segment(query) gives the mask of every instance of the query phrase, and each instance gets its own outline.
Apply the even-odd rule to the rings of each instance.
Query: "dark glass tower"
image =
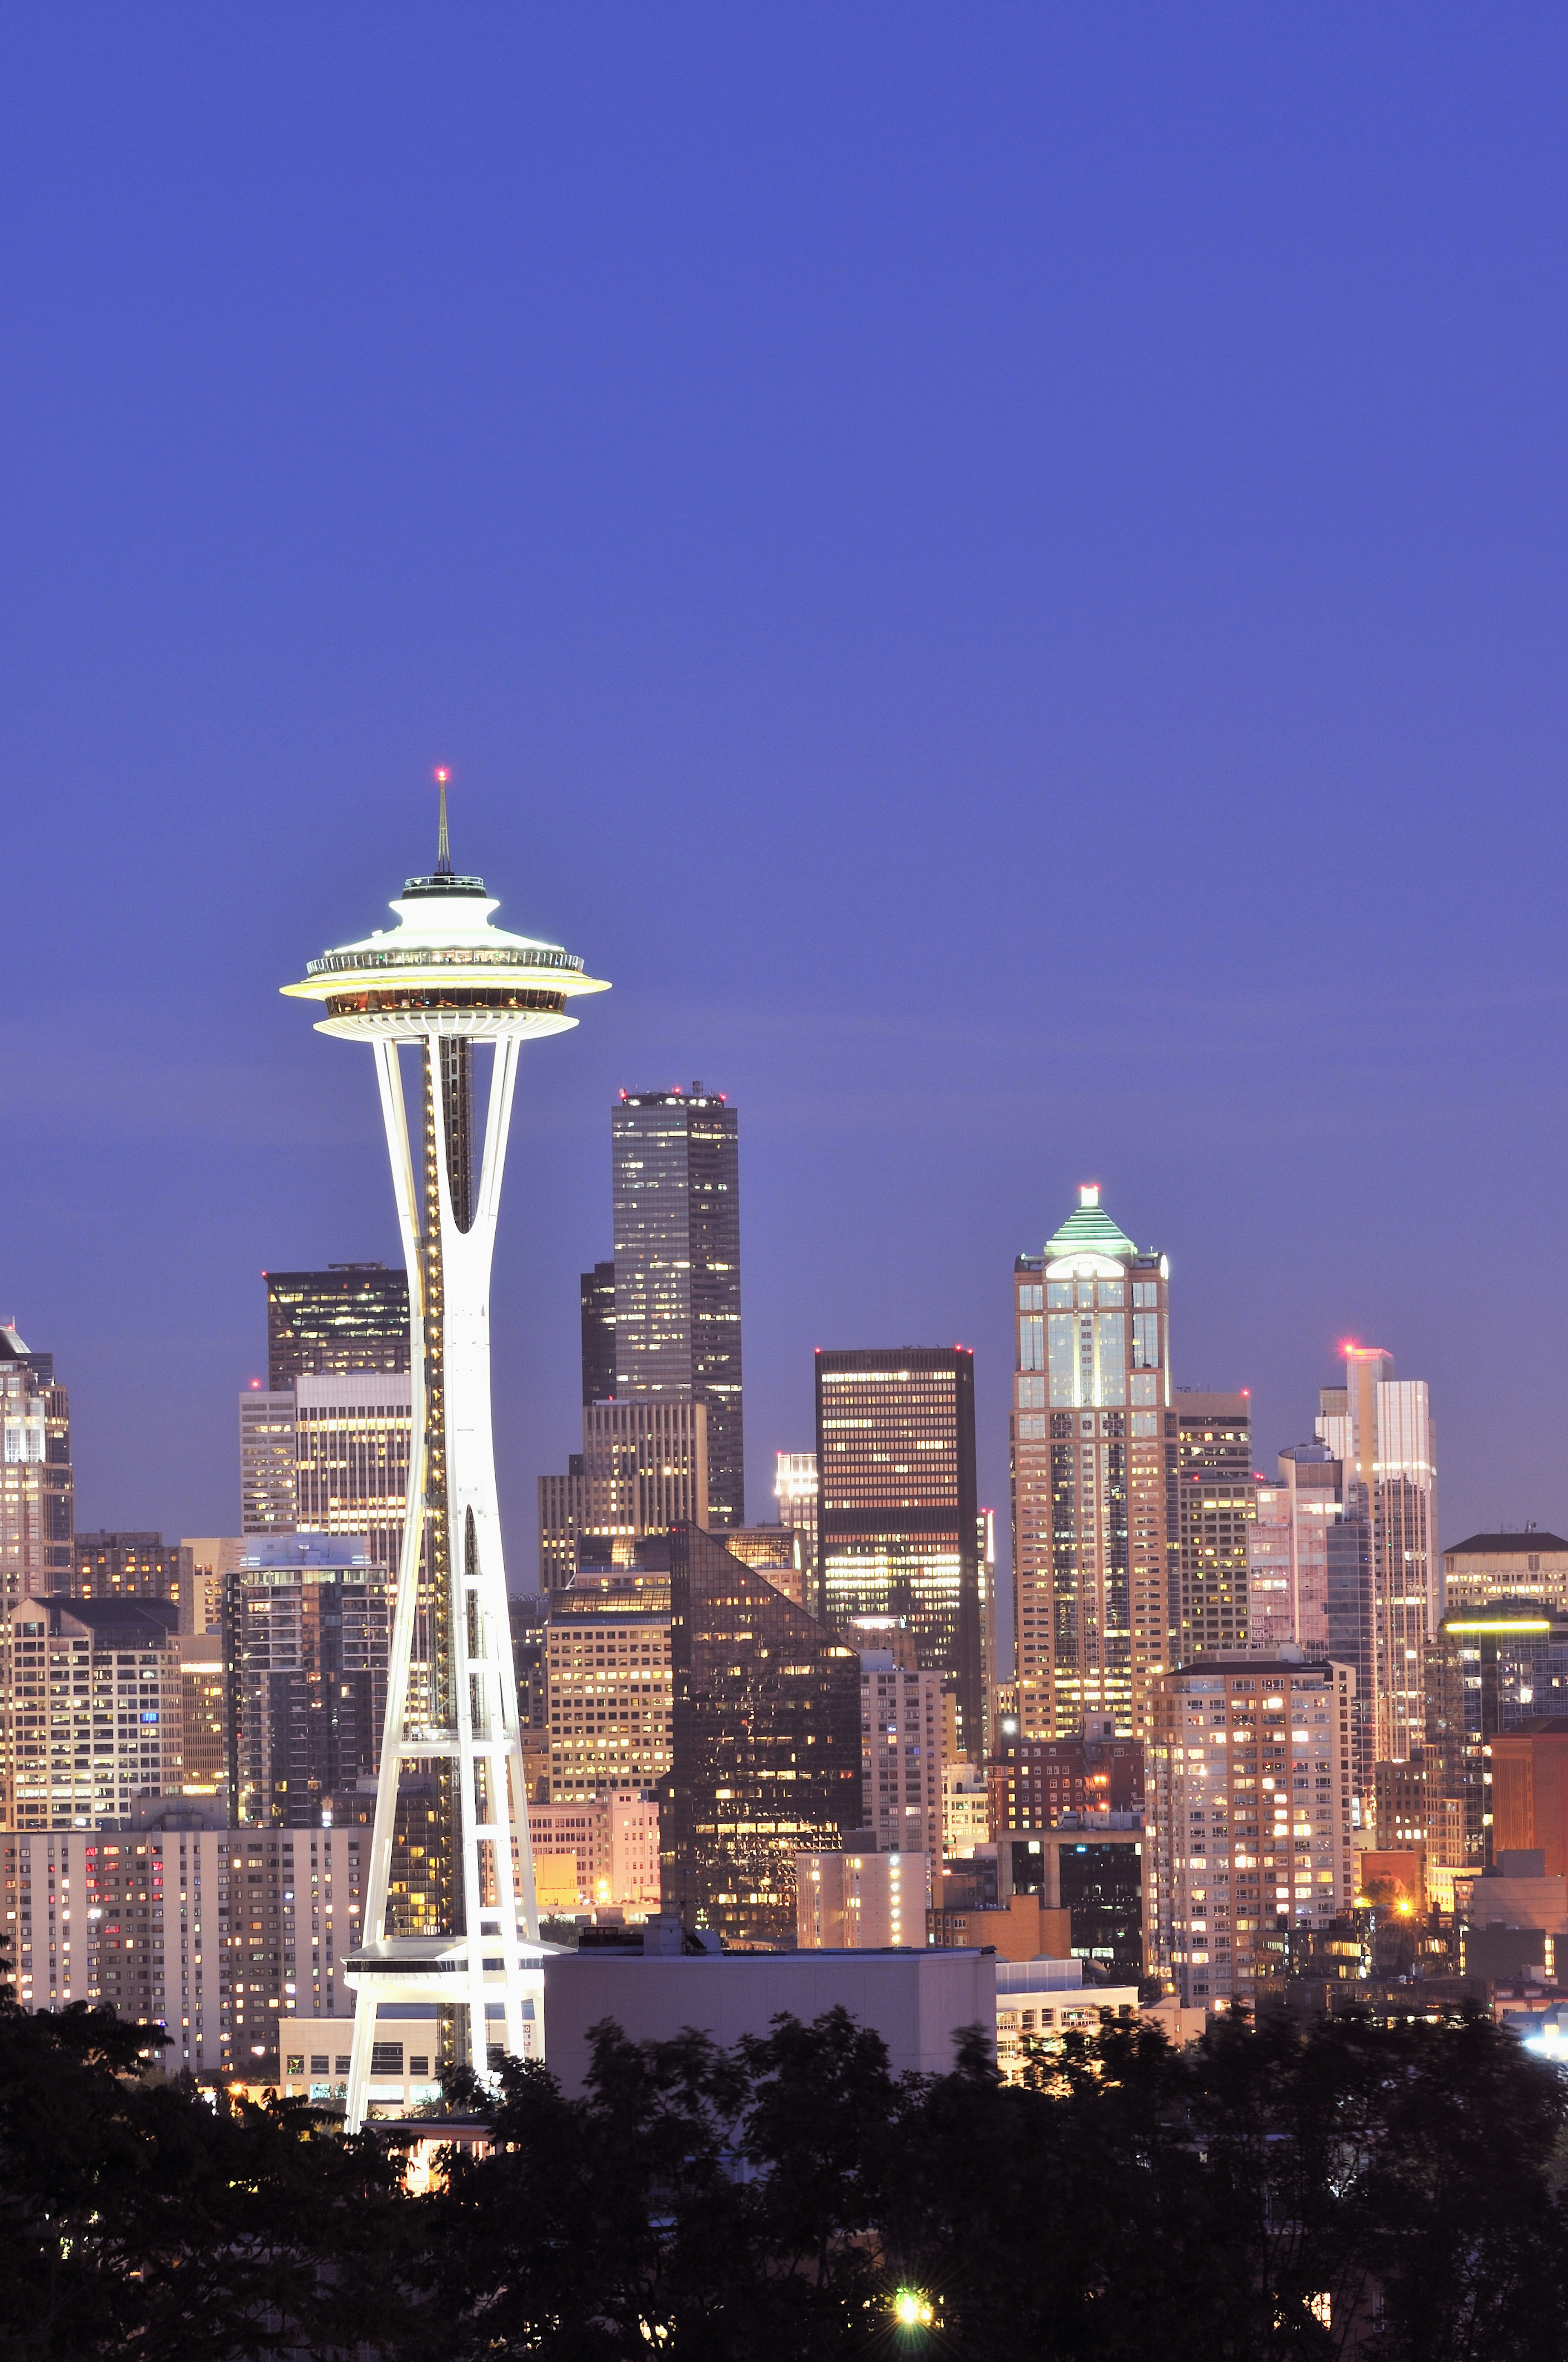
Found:
[[[602,1261],[580,1276],[581,1346],[582,1402],[586,1406],[613,1398],[615,1391],[615,1266],[613,1261]]]
[[[827,1351],[815,1354],[819,1496],[819,1579],[821,1615],[835,1630],[855,1616],[901,1616],[913,1633],[920,1666],[939,1671],[956,1700],[960,1745],[975,1762],[983,1760],[984,1671],[981,1643],[973,1354],[966,1348]]]
[[[663,1905],[689,1926],[714,1928],[730,1938],[787,1943],[796,1931],[795,1854],[836,1847],[862,1813],[859,1657],[700,1527],[683,1527],[639,1544],[639,1563],[650,1569],[667,1556],[670,1578],[671,1769],[659,1793]]]
[[[325,1271],[266,1273],[268,1305],[269,1387],[273,1392],[288,1388],[302,1374],[336,1374],[365,1371],[406,1372],[410,1365],[409,1301],[406,1274],[376,1262],[329,1265]]]
[[[707,1407],[709,1518],[715,1527],[745,1523],[737,1113],[724,1099],[695,1083],[690,1090],[624,1095],[612,1110],[615,1396],[701,1402]]]

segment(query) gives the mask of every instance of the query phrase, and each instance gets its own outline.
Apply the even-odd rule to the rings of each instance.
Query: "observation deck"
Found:
[[[285,995],[326,1003],[326,1013],[315,1029],[340,1038],[409,1040],[434,1033],[491,1039],[505,1035],[544,1036],[571,1028],[578,1022],[566,1005],[574,998],[608,989],[608,982],[585,976],[581,960],[557,944],[506,933],[491,923],[500,902],[488,895],[481,878],[440,870],[406,880],[403,896],[389,904],[400,924],[309,961],[304,980],[281,988]]]

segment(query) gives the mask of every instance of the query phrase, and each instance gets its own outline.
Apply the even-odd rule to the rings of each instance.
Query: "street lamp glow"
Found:
[[[345,2121],[358,2130],[369,2107],[378,2004],[434,2004],[455,2016],[475,2073],[486,2076],[491,2049],[541,2055],[543,1978],[491,1436],[489,1288],[502,1176],[520,1044],[574,1027],[569,1000],[608,988],[561,946],[498,930],[482,878],[453,873],[447,845],[445,773],[435,871],[409,879],[392,908],[400,924],[322,955],[285,994],[326,1005],[316,1030],[373,1050],[409,1286],[412,1424],[408,1496],[398,1572],[375,1818],[360,1941],[343,1969],[357,2001]],[[431,1803],[420,1893],[399,1897],[397,1924],[389,1925],[389,1888],[402,1766],[419,1765]],[[412,1047],[419,1077],[418,1129],[411,1141],[401,1053]],[[474,1099],[476,1049],[493,1052],[481,1134]]]
[[[931,2301],[919,2291],[909,2289],[900,2289],[893,2299],[893,2311],[896,2323],[901,2328],[930,2327],[934,2316]]]

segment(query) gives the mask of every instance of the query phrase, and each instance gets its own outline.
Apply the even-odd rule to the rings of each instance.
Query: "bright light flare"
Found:
[[[895,2321],[901,2329],[931,2326],[934,2317],[933,2309],[929,2299],[918,2290],[901,2288],[894,2296],[892,2308]]]

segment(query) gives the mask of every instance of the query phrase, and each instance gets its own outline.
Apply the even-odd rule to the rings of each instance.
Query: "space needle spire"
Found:
[[[375,1818],[361,1940],[344,1970],[357,1999],[346,2120],[356,2130],[369,2110],[377,2005],[437,2004],[444,2056],[485,2075],[498,2054],[542,2055],[543,1980],[491,1435],[489,1287],[504,1154],[521,1044],[575,1026],[571,999],[608,988],[561,946],[501,931],[482,879],[452,871],[442,769],[437,863],[391,903],[399,925],[320,956],[285,994],[326,1004],[315,1030],[372,1047],[410,1289],[413,1428],[407,1511],[398,1572]],[[415,1846],[398,1805],[408,1773],[432,1805]],[[476,1051],[491,1051],[482,1130],[475,1109]],[[417,1079],[416,1121],[411,1131],[403,1054],[409,1048]]]

